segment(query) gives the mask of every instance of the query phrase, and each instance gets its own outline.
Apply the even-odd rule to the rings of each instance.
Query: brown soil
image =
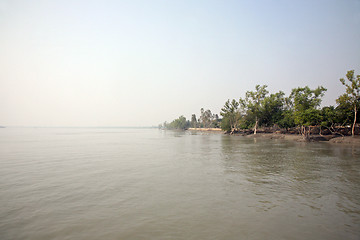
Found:
[[[360,147],[360,136],[350,137],[352,136],[346,136],[342,137],[338,135],[323,135],[325,136],[317,135],[310,135],[309,141],[312,142],[325,142],[337,144],[346,144],[359,145]],[[301,142],[306,142],[306,141],[301,135],[293,134],[283,134],[265,133],[255,134],[250,135],[246,135],[246,137],[251,138],[275,139],[281,139],[294,141]]]
[[[315,135],[310,135],[309,141],[312,142],[326,142],[336,144],[344,144],[359,145],[360,147],[360,136],[354,136],[356,137],[349,136],[345,136],[343,137],[339,135],[321,135],[313,134]],[[259,133],[255,134],[243,133],[236,133],[233,135],[244,136],[250,138],[274,139],[281,139],[300,142],[306,142],[306,140],[301,136],[303,135],[295,134],[273,133]],[[210,132],[225,133],[219,128],[189,128],[190,131],[201,131]]]
[[[350,136],[346,136],[344,137],[340,137],[334,138],[329,140],[330,143],[339,144],[339,143],[343,144],[347,144],[358,145],[360,146],[360,136],[353,136],[355,137]]]

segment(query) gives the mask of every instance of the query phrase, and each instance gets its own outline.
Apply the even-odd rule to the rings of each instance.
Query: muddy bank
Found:
[[[301,135],[289,134],[282,134],[264,133],[260,133],[256,134],[246,135],[241,135],[249,138],[254,138],[271,139],[280,139],[296,141],[300,141],[303,139]]]
[[[325,142],[337,144],[350,144],[359,145],[360,147],[360,136],[354,136],[356,137],[348,136],[344,136],[344,137],[337,135],[310,135],[309,140],[310,141],[305,140],[302,135],[294,134],[283,134],[265,133],[261,133],[259,134],[245,135],[245,137],[252,138],[273,139],[281,139],[294,141],[301,142]]]
[[[342,137],[334,138],[329,140],[330,143],[339,144],[351,144],[360,146],[360,136],[353,136],[355,137],[348,136],[344,136],[346,137]]]
[[[360,136],[342,136],[338,134],[328,135],[320,135],[318,134],[310,135],[308,141],[304,139],[302,135],[298,134],[293,134],[277,132],[275,133],[268,133],[262,132],[254,135],[252,130],[243,130],[245,131],[235,133],[230,135],[239,136],[243,136],[249,138],[273,139],[280,139],[299,142],[324,142],[336,144],[345,144],[360,145]],[[192,131],[211,132],[218,133],[226,133],[219,128],[190,128],[187,130]]]

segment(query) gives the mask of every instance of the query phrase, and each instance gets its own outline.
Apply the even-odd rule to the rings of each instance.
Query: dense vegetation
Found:
[[[267,85],[256,85],[254,91],[247,91],[244,98],[227,100],[220,112],[221,120],[217,114],[213,114],[210,110],[201,109],[200,117],[197,119],[194,113],[189,122],[183,115],[169,123],[165,123],[159,126],[168,129],[208,128],[215,128],[220,127],[225,131],[231,133],[239,131],[243,129],[252,129],[255,135],[260,127],[268,127],[286,129],[298,127],[301,134],[307,136],[310,132],[310,126],[317,126],[321,128],[325,128],[333,132],[337,127],[341,126],[352,125],[352,135],[355,135],[355,125],[359,122],[357,116],[357,112],[360,106],[360,75],[355,76],[353,70],[347,72],[346,76],[347,81],[341,77],[340,81],[346,88],[345,93],[340,96],[336,99],[337,106],[327,106],[320,108],[321,101],[327,89],[321,86],[315,89],[310,89],[309,86],[293,88],[289,96],[285,96],[284,92],[270,93],[267,89]]]
[[[220,120],[218,115],[216,114],[212,114],[211,110],[207,110],[205,111],[202,107],[200,111],[201,111],[199,119],[197,119],[196,115],[192,113],[191,121],[187,120],[183,115],[169,123],[165,122],[161,125],[160,123],[159,128],[185,130],[189,128],[219,128],[220,126],[221,120]]]

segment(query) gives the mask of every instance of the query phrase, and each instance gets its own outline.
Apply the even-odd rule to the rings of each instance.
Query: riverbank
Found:
[[[326,142],[336,144],[344,144],[359,145],[360,147],[360,136],[354,136],[356,137],[348,136],[344,136],[344,137],[337,135],[310,135],[309,141],[312,142]],[[246,135],[246,137],[251,138],[274,139],[281,139],[294,141],[301,142],[305,142],[304,138],[300,135],[296,134],[286,134],[266,133],[259,133],[255,135],[254,134],[248,135]]]
[[[342,137],[334,138],[329,140],[330,143],[339,144],[349,144],[356,145],[360,146],[360,136],[355,136],[353,137],[349,136],[345,136],[347,137]]]
[[[344,144],[359,145],[360,147],[360,136],[356,136],[354,137],[350,136],[330,135],[325,135],[313,134],[315,135],[310,135],[310,139],[309,137],[310,142],[324,142],[336,144]],[[232,135],[239,136],[243,136],[249,138],[273,139],[279,139],[300,142],[306,142],[302,135],[298,134],[275,133],[264,133],[250,134],[236,133]],[[187,130],[192,131],[209,132],[220,133],[224,133],[223,129],[217,128],[190,128]]]

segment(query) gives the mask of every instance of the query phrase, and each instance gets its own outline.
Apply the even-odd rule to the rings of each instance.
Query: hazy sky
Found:
[[[182,1],[178,0],[156,1],[149,0],[109,1],[34,1],[0,0],[0,125],[11,126],[150,126],[174,119],[181,115],[190,118],[192,113],[199,115],[201,106],[217,114],[227,99],[243,97],[246,90],[253,90],[256,84],[267,84],[271,92],[282,90],[288,95],[292,88],[308,85],[312,88],[322,85],[328,89],[323,101],[323,105],[334,105],[337,97],[345,91],[339,80],[349,70],[354,69],[356,74],[360,74],[360,0],[238,1]]]

